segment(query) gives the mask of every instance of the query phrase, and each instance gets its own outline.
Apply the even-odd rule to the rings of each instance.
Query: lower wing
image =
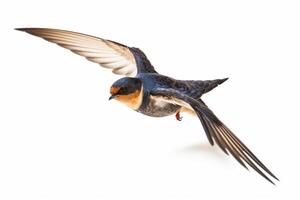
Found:
[[[188,109],[192,109],[196,113],[202,124],[208,139],[211,145],[213,145],[215,141],[219,147],[227,154],[229,153],[243,166],[248,169],[245,162],[257,172],[266,179],[273,184],[275,183],[265,174],[271,175],[270,176],[277,180],[279,180],[241,141],[227,128],[205,104],[201,99],[199,100],[194,99],[173,89],[156,89],[150,93],[151,95],[159,97],[166,102],[175,104],[179,105]]]

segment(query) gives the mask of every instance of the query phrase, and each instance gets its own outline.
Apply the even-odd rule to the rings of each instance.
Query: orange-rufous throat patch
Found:
[[[141,106],[143,98],[143,87],[141,90],[137,90],[134,92],[127,95],[119,95],[115,97],[115,99],[125,104],[129,107],[135,110],[136,110]]]

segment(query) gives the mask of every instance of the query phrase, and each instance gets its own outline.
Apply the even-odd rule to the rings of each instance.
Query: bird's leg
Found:
[[[180,111],[178,111],[175,116],[178,121],[182,121],[182,117],[180,115]]]

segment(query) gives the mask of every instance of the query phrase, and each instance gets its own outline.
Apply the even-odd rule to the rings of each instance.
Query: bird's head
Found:
[[[142,83],[140,79],[128,77],[125,77],[114,82],[110,89],[110,93],[111,95],[109,99],[109,100],[114,99],[126,104],[130,107],[134,109],[136,109],[140,106],[142,99],[142,92],[143,88],[142,87]]]

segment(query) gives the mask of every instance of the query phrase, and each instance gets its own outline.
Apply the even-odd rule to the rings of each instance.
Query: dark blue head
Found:
[[[110,90],[111,95],[109,99],[113,99],[113,98],[122,96],[126,96],[140,92],[142,88],[142,84],[141,80],[137,78],[125,77],[123,78],[122,78],[113,83]]]

